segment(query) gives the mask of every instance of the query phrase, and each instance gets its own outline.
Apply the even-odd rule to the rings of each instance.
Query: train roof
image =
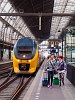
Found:
[[[17,41],[16,45],[19,46],[33,46],[35,42],[33,39],[26,37],[27,38],[22,38]]]

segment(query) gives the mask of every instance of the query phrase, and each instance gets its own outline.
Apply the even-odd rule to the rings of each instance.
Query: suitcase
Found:
[[[48,75],[47,71],[44,71],[43,74],[42,85],[43,86],[47,86],[48,84]]]
[[[55,85],[59,85],[59,80],[58,76],[54,76],[53,79],[53,84]]]

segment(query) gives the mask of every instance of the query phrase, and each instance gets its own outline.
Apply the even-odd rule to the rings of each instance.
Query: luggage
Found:
[[[44,71],[43,74],[42,85],[43,86],[47,86],[48,84],[48,75],[47,71]]]
[[[59,80],[58,76],[54,76],[53,79],[53,84],[55,85],[59,85]]]

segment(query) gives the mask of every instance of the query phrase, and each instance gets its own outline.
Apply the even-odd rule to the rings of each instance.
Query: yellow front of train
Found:
[[[17,73],[34,73],[35,72],[38,65],[38,50],[36,50],[36,54],[35,55],[32,59],[26,60],[16,59],[16,58],[13,52],[12,56],[13,54],[13,64],[14,72]],[[25,69],[27,65],[28,69],[25,70]],[[23,70],[22,71],[22,69],[23,69]]]
[[[28,59],[26,59],[25,60],[26,54],[22,54],[22,56],[24,59],[18,59],[15,55],[13,50],[12,56],[13,62],[13,64],[14,72],[18,74],[25,74],[23,73],[27,74],[31,74],[35,72],[38,66],[38,57],[39,59],[38,53],[38,49],[37,47],[35,53],[33,57]]]

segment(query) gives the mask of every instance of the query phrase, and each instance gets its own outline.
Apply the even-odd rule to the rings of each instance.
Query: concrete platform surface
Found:
[[[45,67],[46,61],[44,61],[44,64],[43,62],[42,66],[38,72],[33,82],[27,92],[24,98],[22,99],[25,100],[75,100],[75,87],[68,81],[66,77],[65,78],[65,85],[64,86],[62,85],[61,87],[57,85],[53,85],[53,88],[52,89],[45,87],[42,86],[42,82],[43,70],[44,65]]]

